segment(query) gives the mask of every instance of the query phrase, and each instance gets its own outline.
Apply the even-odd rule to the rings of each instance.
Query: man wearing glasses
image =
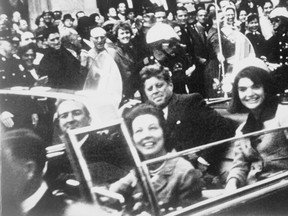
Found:
[[[270,14],[270,18],[275,34],[267,42],[268,49],[270,52],[267,57],[268,65],[269,68],[272,72],[275,78],[278,83],[281,90],[284,91],[288,86],[288,72],[287,74],[288,66],[288,12],[286,8],[282,7],[278,7],[273,10]]]

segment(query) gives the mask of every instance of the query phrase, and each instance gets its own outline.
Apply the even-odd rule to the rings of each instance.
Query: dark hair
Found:
[[[130,24],[131,23],[120,21],[116,21],[118,22],[114,25],[113,30],[113,34],[115,37],[116,38],[118,37],[118,33],[119,29],[126,30],[128,30],[130,32],[131,36],[133,35],[132,28]]]
[[[157,118],[162,129],[163,130],[164,138],[165,140],[167,130],[166,125],[166,121],[163,114],[162,110],[158,109],[158,108],[151,104],[142,103],[144,104],[139,104],[135,106],[123,115],[123,117],[130,133],[132,135],[133,135],[132,124],[136,117],[143,115],[148,114],[155,116]]]
[[[82,11],[77,11],[75,15],[78,20],[80,18],[77,16],[81,13],[84,13],[84,11],[80,10]]]
[[[241,8],[237,9],[237,19],[239,19],[239,16],[241,11],[245,11],[248,16],[248,10],[244,7],[239,7]]]
[[[46,160],[46,153],[45,148],[46,144],[39,136],[35,134],[32,130],[28,129],[21,128],[21,129],[12,130],[5,133],[4,134],[4,135],[1,139],[1,144],[3,147],[3,149],[10,149],[13,157],[17,158],[18,159],[31,160],[35,162],[37,166],[36,169],[36,173],[40,175],[42,172],[45,165]]]
[[[210,9],[211,11],[211,7],[214,7],[216,11],[216,7],[214,3],[210,3],[207,7],[206,12],[207,10],[208,15],[209,14],[211,13]]]
[[[176,9],[176,15],[178,10],[179,12],[180,10],[183,11],[187,11],[188,13],[188,9],[186,7],[182,6],[178,7]]]
[[[57,27],[55,26],[51,26],[53,27],[49,27],[45,29],[44,29],[43,33],[43,37],[44,39],[48,39],[48,38],[50,34],[59,33],[59,31]]]
[[[259,16],[258,15],[254,13],[249,13],[251,14],[247,15],[247,21],[248,23],[254,20],[255,19],[257,19],[259,23]]]
[[[143,67],[139,74],[140,74],[140,76],[142,88],[143,89],[145,81],[148,79],[152,78],[150,77],[155,77],[159,79],[163,80],[168,83],[171,83],[172,81],[170,74],[170,72],[169,68],[163,66],[159,64],[152,64],[154,65],[150,65]]]
[[[29,44],[23,46],[19,46],[18,49],[18,54],[22,59],[22,55],[24,55],[28,50],[32,49],[35,55],[36,55],[37,45],[33,43],[29,43]]]
[[[40,19],[44,17],[41,15],[40,15],[36,17],[35,22],[35,23],[38,27],[40,23]]]
[[[238,90],[238,84],[240,79],[243,78],[249,78],[254,84],[259,85],[263,85],[264,91],[266,96],[265,99],[264,103],[267,104],[271,99],[275,97],[278,92],[274,80],[270,74],[266,70],[254,66],[250,66],[250,67],[245,68],[239,72],[236,76],[234,80],[232,91],[232,99],[229,110],[232,113],[244,113],[248,111],[249,111],[241,102],[239,97]]]
[[[99,24],[95,22],[95,17],[99,17],[100,19],[100,15],[97,13],[92,13],[89,17],[91,25],[94,27],[97,27],[95,26]]]
[[[261,7],[264,8],[264,5],[267,3],[271,3],[272,7],[274,6],[272,1],[270,0],[263,0],[265,1],[261,2]]]
[[[167,15],[166,11],[163,6],[159,6],[155,8],[154,13],[159,12],[165,12],[166,16]]]

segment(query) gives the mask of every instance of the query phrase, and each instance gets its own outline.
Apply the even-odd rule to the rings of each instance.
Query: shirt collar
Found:
[[[76,51],[72,50],[73,49],[66,48],[74,57],[78,59],[78,55]]]
[[[43,196],[48,189],[47,183],[43,181],[41,185],[36,192],[26,199],[21,203],[21,208],[23,213],[26,214],[34,207],[36,206],[36,205]]]
[[[264,122],[273,118],[274,118],[277,110],[278,104],[278,98],[276,97],[271,97],[269,100],[268,98],[265,104],[264,103],[264,108],[261,113],[259,119],[256,119],[250,112],[249,114],[246,122],[242,129],[243,134],[244,134],[256,131],[263,129],[263,122]]]

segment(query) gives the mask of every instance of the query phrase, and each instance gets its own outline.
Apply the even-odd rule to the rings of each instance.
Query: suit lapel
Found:
[[[173,94],[172,98],[168,105],[168,109],[167,124],[168,134],[170,134],[173,130],[176,124],[176,123],[179,119],[181,113],[179,112],[178,111],[179,99],[177,95],[175,94]]]

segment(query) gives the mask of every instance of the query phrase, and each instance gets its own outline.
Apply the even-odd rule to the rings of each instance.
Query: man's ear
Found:
[[[173,92],[174,86],[172,82],[172,81],[168,83],[170,89],[171,89]]]
[[[36,162],[29,160],[31,161],[27,161],[24,166],[26,176],[27,180],[31,180],[35,175],[37,167],[37,166]]]

